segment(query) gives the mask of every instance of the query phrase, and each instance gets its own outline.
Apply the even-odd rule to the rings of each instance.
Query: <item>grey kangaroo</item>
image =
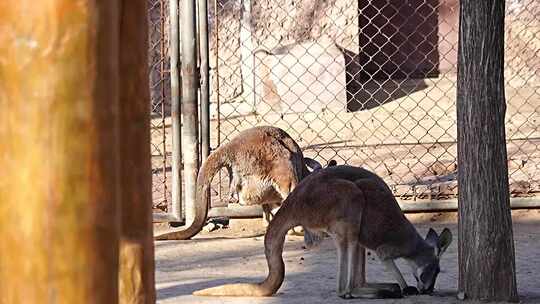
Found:
[[[238,196],[238,202],[243,205],[262,205],[265,212],[265,216],[268,222],[272,216],[271,210],[277,208],[302,179],[310,174],[308,166],[313,170],[318,170],[323,167],[317,161],[304,157],[299,145],[282,129],[269,126],[259,126],[242,131],[229,142],[216,149],[203,163],[197,178],[196,210],[194,222],[188,229],[165,235],[156,239],[187,239],[192,237],[200,231],[205,223],[209,200],[208,195],[211,182],[213,177],[220,169],[227,168],[230,179],[229,201],[235,202],[235,196]],[[307,246],[317,241],[310,236],[309,232],[304,232]],[[328,165],[336,165],[334,160]]]
[[[207,296],[270,296],[277,292],[284,279],[284,263],[282,257],[283,246],[287,229],[300,224],[311,231],[328,233],[335,240],[338,256],[337,295],[343,298],[393,298],[420,292],[429,294],[433,291],[439,271],[439,259],[452,241],[452,234],[446,227],[439,236],[432,228],[424,240],[404,215],[389,188],[380,177],[362,168],[341,165],[323,169],[312,174],[303,180],[288,197],[269,225],[265,238],[265,253],[269,270],[268,276],[263,282],[252,284],[244,283],[223,285],[194,292],[194,295]],[[398,283],[365,283],[364,260],[364,247],[373,250],[386,268],[393,276]],[[408,285],[394,262],[398,258],[404,258],[412,268],[417,284],[417,288]]]

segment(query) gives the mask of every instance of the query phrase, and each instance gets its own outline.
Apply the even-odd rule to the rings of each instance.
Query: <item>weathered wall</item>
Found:
[[[253,85],[243,89],[240,65],[242,60],[241,55],[239,35],[241,26],[249,27],[253,34],[252,41],[255,49],[261,49],[272,50],[284,46],[301,43],[310,40],[316,40],[323,36],[329,37],[339,45],[356,53],[359,49],[358,22],[358,8],[356,0],[337,0],[324,2],[316,1],[264,0],[254,0],[251,4],[252,11],[250,24],[242,24],[242,4],[238,1],[219,1],[218,6],[218,14],[216,19],[214,6],[211,2],[210,19],[211,68],[214,75],[212,85],[212,102],[217,100],[217,86],[219,81],[219,95],[223,103],[240,96],[244,89],[252,89]],[[219,79],[215,77],[216,70],[219,70]],[[256,77],[261,78],[258,72]],[[218,62],[216,67],[216,55]]]
[[[348,90],[353,91],[367,79],[406,78],[421,78],[438,76],[445,73],[455,74],[457,58],[457,36],[459,9],[459,0],[400,1],[376,0],[365,1],[347,0],[321,1],[253,0],[251,4],[251,24],[242,24],[242,1],[220,0],[217,19],[212,8],[211,15],[212,32],[211,37],[211,66],[214,75],[212,83],[212,101],[216,101],[218,80],[221,102],[228,102],[242,95],[243,90],[253,90],[252,83],[242,84],[241,57],[240,26],[252,27],[254,49],[262,48],[270,50],[319,38],[325,36],[336,42],[344,51],[347,64]],[[537,17],[540,10],[538,1],[532,0],[520,1],[508,0],[506,24],[506,70],[525,72],[534,76],[538,68],[536,52],[539,39],[540,25]],[[258,71],[256,77],[263,78],[265,73]],[[219,18],[217,33],[214,26]],[[220,70],[216,79],[216,68]],[[216,55],[219,62],[216,67]],[[257,98],[264,98],[260,93]],[[301,57],[298,63],[303,64]]]

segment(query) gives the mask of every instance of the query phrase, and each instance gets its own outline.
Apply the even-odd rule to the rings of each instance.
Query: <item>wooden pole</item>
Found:
[[[0,166],[0,281],[2,285],[0,303],[116,303],[118,299],[117,285],[119,220],[117,209],[118,199],[118,104],[117,1],[88,1],[54,0],[42,1],[21,0],[0,2]]]
[[[138,304],[155,303],[153,238],[152,231],[152,212],[151,175],[149,109],[150,99],[149,95],[147,55],[148,45],[146,0],[123,0],[121,13],[119,58],[120,66],[120,128],[121,132],[120,141],[120,159],[121,209],[120,271],[119,275],[120,303]]]
[[[460,3],[460,26],[459,30],[457,104],[459,205],[459,282],[460,296],[475,300],[500,301],[518,301],[512,224],[509,199],[507,156],[505,133],[505,117],[506,109],[504,85],[504,0],[487,1],[463,0]]]

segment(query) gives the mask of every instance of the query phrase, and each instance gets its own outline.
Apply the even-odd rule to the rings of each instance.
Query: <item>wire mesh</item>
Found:
[[[243,130],[258,125],[272,125],[284,128],[300,145],[306,155],[323,162],[334,159],[339,162],[367,167],[383,177],[393,189],[395,195],[403,199],[443,199],[457,195],[456,128],[455,98],[459,4],[458,0],[333,0],[325,1],[303,0],[209,0],[209,14],[211,113],[211,145],[214,149]],[[510,190],[514,196],[525,196],[540,192],[540,2],[533,0],[506,0],[505,69],[507,107],[506,121]],[[153,190],[154,208],[166,210],[170,202],[170,85],[168,71],[168,6],[165,0],[148,0],[150,78],[152,115],[151,120]],[[222,174],[214,186],[213,206],[223,204],[221,190],[227,187],[227,174]]]
[[[148,54],[150,75],[151,115],[151,131],[152,181],[153,205],[154,209],[167,210],[171,201],[170,183],[171,177],[171,159],[170,114],[170,90],[169,67],[168,44],[168,1],[164,0],[148,0],[149,36],[149,52]]]
[[[209,25],[210,29],[212,142],[213,148],[232,139],[239,131],[258,125],[272,125],[281,127],[297,140],[306,155],[324,162],[334,158],[340,163],[364,166],[381,175],[391,186],[395,194],[403,199],[441,199],[457,195],[456,128],[455,98],[459,4],[457,0],[367,0],[296,1],[284,0],[217,0],[210,3]],[[529,195],[540,190],[540,132],[538,127],[540,115],[540,2],[533,0],[507,0],[505,40],[505,75],[506,79],[508,159],[511,192],[515,195]]]

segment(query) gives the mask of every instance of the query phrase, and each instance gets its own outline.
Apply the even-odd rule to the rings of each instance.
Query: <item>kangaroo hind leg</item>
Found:
[[[358,265],[363,262],[361,250],[358,240],[358,229],[353,224],[345,222],[337,222],[330,229],[332,237],[333,236],[337,249],[338,266],[337,283],[337,292],[338,296],[345,299],[349,299],[353,298],[352,292],[357,284],[363,281],[363,266],[361,270]]]
[[[340,282],[345,281],[345,290],[340,292],[339,296],[345,299],[360,298],[372,299],[383,298],[401,298],[401,290],[398,284],[369,284],[365,282],[365,251],[364,247],[360,245],[356,238],[346,241],[346,280],[344,272],[340,274]]]
[[[349,298],[347,290],[348,281],[347,283],[348,271],[348,256],[349,258],[347,247],[347,243],[345,238],[340,235],[336,235],[334,238],[337,249],[337,261],[338,265],[337,270],[337,293],[339,297],[345,298]]]
[[[239,201],[239,192],[241,188],[241,179],[238,173],[233,171],[232,167],[228,166],[229,167],[226,167],[228,173],[229,179],[229,184],[228,203],[238,203]]]
[[[365,248],[356,241],[349,243],[348,253],[349,269],[349,281],[351,285],[349,287],[351,298],[365,298],[369,299],[386,298],[401,298],[402,296],[400,285],[393,283],[367,283],[365,276]]]

